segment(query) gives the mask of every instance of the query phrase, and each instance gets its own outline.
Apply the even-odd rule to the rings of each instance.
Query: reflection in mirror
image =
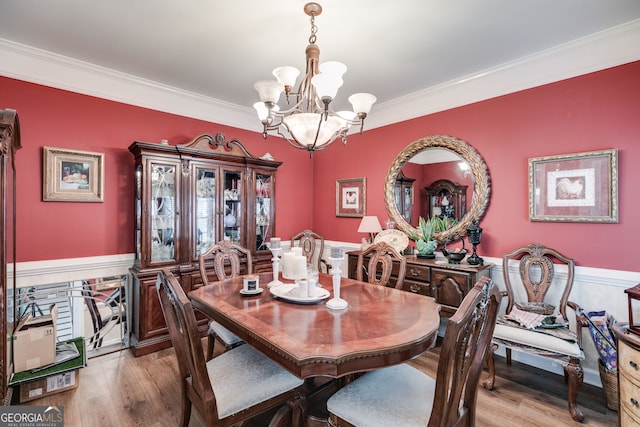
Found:
[[[435,238],[440,242],[464,236],[473,219],[481,219],[488,204],[490,191],[488,171],[482,158],[469,144],[455,137],[436,135],[418,140],[406,147],[394,160],[385,181],[385,202],[390,218],[396,223],[398,228],[406,233],[415,232],[419,217],[443,216],[449,219],[452,226],[448,230],[436,233]],[[412,179],[414,197],[411,212],[407,212],[406,206],[398,202],[398,179]]]

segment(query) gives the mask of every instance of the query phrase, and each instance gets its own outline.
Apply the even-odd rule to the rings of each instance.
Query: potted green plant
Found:
[[[416,242],[417,256],[421,258],[435,258],[435,250],[438,244],[438,242],[432,238],[437,229],[437,218],[430,218],[426,220],[422,217],[419,217],[418,233],[412,232],[408,235]]]

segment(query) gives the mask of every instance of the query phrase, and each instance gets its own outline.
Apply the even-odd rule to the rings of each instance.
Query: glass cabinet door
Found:
[[[271,239],[273,231],[273,223],[274,219],[273,210],[273,174],[256,172],[255,177],[255,214],[255,225],[256,229],[255,236],[256,241],[255,244],[256,251],[264,250],[268,249],[267,244]]]
[[[216,169],[197,167],[195,169],[195,222],[194,220],[195,254],[196,258],[214,244],[217,240],[218,218],[217,212]]]
[[[164,164],[151,163],[151,179],[150,210],[151,227],[150,231],[151,245],[151,262],[163,262],[175,260],[176,253],[174,240],[176,232],[176,166]]]
[[[234,243],[242,244],[244,236],[245,230],[243,230],[243,198],[243,173],[239,171],[223,170],[223,197],[224,209],[223,218],[224,240],[228,240]]]

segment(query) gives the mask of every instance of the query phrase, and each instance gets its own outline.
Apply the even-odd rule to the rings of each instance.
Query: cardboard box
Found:
[[[19,402],[22,403],[70,390],[77,388],[79,381],[79,369],[78,369],[62,373],[53,375],[47,377],[32,381],[19,384]]]
[[[50,315],[35,317],[28,315],[20,321],[16,329],[12,338],[13,342],[14,366],[14,372],[19,372],[34,369],[51,364],[55,362],[56,348],[56,327],[58,310],[54,303],[50,308]]]

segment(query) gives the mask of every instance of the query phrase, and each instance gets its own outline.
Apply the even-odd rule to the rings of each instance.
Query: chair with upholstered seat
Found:
[[[327,402],[327,408],[330,414],[330,425],[337,426],[380,427],[397,426],[408,427],[473,426],[475,422],[477,387],[495,323],[501,294],[491,279],[484,277],[471,289],[454,315],[448,320],[439,358],[436,380],[406,363],[369,372],[350,383],[331,396]]]
[[[400,254],[397,250],[384,242],[380,242],[369,246],[359,254],[357,264],[356,279],[360,281],[364,281],[364,273],[366,273],[368,283],[385,286],[389,286],[390,277],[393,269],[393,261],[399,262],[396,282],[394,287],[398,289],[402,289],[404,279],[406,271],[406,258]],[[365,268],[364,261],[368,256],[368,261]]]
[[[581,328],[585,323],[578,305],[568,300],[574,280],[574,261],[555,250],[538,244],[529,244],[503,256],[503,273],[506,290],[502,294],[507,297],[506,314],[523,315],[522,309],[553,312],[553,320],[559,325],[568,323],[567,306],[575,312],[575,327],[545,328],[526,329],[508,319],[500,318],[494,332],[493,343],[487,358],[489,374],[483,385],[488,390],[493,389],[495,381],[495,371],[493,354],[500,345],[506,347],[507,364],[511,364],[511,350],[523,352],[563,362],[565,378],[568,383],[568,401],[570,414],[575,421],[582,421],[583,415],[576,402],[578,393],[583,381],[583,370],[580,363],[584,357],[582,346]],[[557,270],[562,270],[562,274],[555,274]],[[531,317],[531,313],[525,312],[525,316]]]
[[[89,340],[89,344],[92,344],[93,350],[102,347],[104,335],[112,328],[122,323],[126,326],[126,314],[122,302],[118,301],[120,297],[109,300],[109,296],[93,289],[91,284],[86,280],[82,280],[82,295],[91,319],[93,334]],[[99,301],[99,297],[104,297],[105,301]]]
[[[312,231],[307,229],[293,236],[290,241],[292,248],[298,246],[302,249],[302,253],[307,259],[307,263],[312,265],[319,272],[323,272],[322,268],[324,265],[324,272],[329,272],[330,266],[323,258],[324,248],[324,238],[318,234]]]
[[[245,268],[246,274],[252,274],[253,268],[253,261],[251,253],[248,249],[229,241],[223,240],[214,245],[199,256],[199,268],[203,285],[209,285],[209,274],[205,265],[209,259],[213,259],[213,264],[216,280],[223,280],[234,277],[241,274],[242,268],[241,255],[245,260]],[[241,339],[217,322],[209,322],[207,352],[207,360],[213,358],[215,342],[218,341],[226,351],[244,343]]]
[[[185,427],[189,425],[192,405],[200,413],[207,426],[229,426],[239,424],[268,411],[275,410],[276,414],[270,425],[300,425],[304,412],[304,398],[302,394],[303,381],[249,345],[236,347],[206,362],[204,356],[201,339],[194,309],[174,275],[167,269],[163,269],[158,275],[156,286],[162,309],[172,343],[177,357],[182,394],[181,411],[181,425]]]

